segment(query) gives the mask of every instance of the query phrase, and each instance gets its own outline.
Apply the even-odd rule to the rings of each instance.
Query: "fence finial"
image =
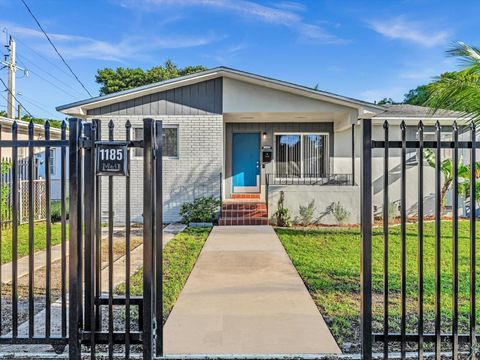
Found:
[[[126,129],[130,129],[132,126],[130,120],[127,119],[126,124],[125,125]]]
[[[64,119],[61,124],[61,129],[64,130],[66,129],[67,125],[67,121]]]
[[[404,120],[403,119],[400,125],[400,129],[403,131],[407,130],[406,129],[406,124]]]
[[[424,125],[422,120],[420,120],[418,124],[418,130],[419,130],[423,131],[424,129]]]
[[[111,119],[108,124],[109,129],[113,129],[114,127],[114,123],[112,119]]]
[[[454,132],[458,132],[458,125],[456,120],[455,120],[452,125],[452,128]]]
[[[389,123],[388,120],[385,120],[383,124],[383,128],[386,129],[390,128],[389,127]]]
[[[435,124],[435,129],[439,131],[440,129],[441,131],[441,125],[439,120],[437,120]]]
[[[51,127],[50,122],[48,119],[47,119],[44,125],[45,130],[50,129],[50,125]]]

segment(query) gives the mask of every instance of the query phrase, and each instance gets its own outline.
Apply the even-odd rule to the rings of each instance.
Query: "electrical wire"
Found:
[[[30,66],[32,66],[36,68],[50,77],[67,88],[78,93],[79,93],[77,89],[71,86],[67,83],[61,80],[54,75],[48,71],[44,69],[37,64],[32,61],[27,59],[22,56],[19,56],[17,53],[17,58],[22,65],[27,69],[29,73],[33,73],[41,78],[43,77],[35,71],[34,73],[33,69],[32,71]],[[44,79],[47,82],[51,84],[68,95],[73,96],[71,97],[77,98],[77,96],[74,96],[70,93],[64,89],[59,88],[57,85],[53,84],[48,80]]]
[[[0,82],[4,85],[5,88],[13,97],[22,107],[29,116],[33,117],[33,116],[26,108],[17,98],[11,91],[5,83],[3,79],[0,78]]]
[[[72,74],[78,82],[88,94],[91,97],[93,97],[89,91],[81,81],[70,66],[66,61],[54,44],[47,33],[46,32],[43,28],[40,23],[24,0],[20,0],[24,5],[34,20],[53,48],[62,61]]]
[[[16,38],[15,41],[23,46],[28,49],[42,59],[64,74],[68,76],[69,78],[76,79],[72,76],[73,75],[60,67],[50,59],[44,55],[34,49],[24,42],[18,38]],[[18,58],[18,54],[17,52],[17,56]]]
[[[26,95],[22,95],[22,100],[27,103],[28,103],[33,106],[42,111],[49,114],[53,118],[57,117],[58,115],[53,113],[52,111],[43,105],[30,98],[25,96]]]

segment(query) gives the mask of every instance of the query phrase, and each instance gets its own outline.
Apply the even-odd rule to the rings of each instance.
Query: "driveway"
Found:
[[[301,279],[271,226],[226,226],[213,229],[185,286],[165,325],[165,354],[249,354],[315,354],[340,353],[340,350]]]

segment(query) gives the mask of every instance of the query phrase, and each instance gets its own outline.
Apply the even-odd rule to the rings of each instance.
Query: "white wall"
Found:
[[[334,156],[334,173],[351,173],[351,129],[335,133]],[[374,149],[372,161],[373,201],[374,213],[380,214],[383,208],[384,154],[384,149]],[[389,149],[389,192],[390,202],[394,202],[398,205],[400,197],[400,149]],[[413,162],[407,166],[406,183],[407,195],[406,202],[408,215],[416,215],[418,202],[418,162]],[[423,166],[424,174],[424,210],[426,215],[432,215],[434,211],[434,198],[435,194],[434,169],[425,163]],[[362,141],[361,134],[361,126],[357,125],[355,129],[355,177],[356,183],[360,185],[361,160],[360,162]],[[389,131],[389,140],[401,140],[400,121],[391,121]],[[372,139],[377,140],[384,140],[384,131],[383,126],[374,124],[372,128]],[[416,140],[416,126],[408,126],[407,131],[407,140]],[[467,164],[469,160],[468,150],[460,150],[459,155]],[[416,154],[416,150],[411,149],[407,150],[407,159]],[[460,140],[467,140],[468,134],[460,135]],[[451,203],[451,195],[447,195],[447,205]],[[461,198],[459,207],[463,207]]]
[[[299,112],[303,113],[312,112],[341,113],[345,114],[350,113],[356,115],[358,110],[328,102],[293,94],[286,92],[233,79],[225,77],[223,81],[223,113],[241,113],[268,112],[279,113],[283,112],[292,113]]]
[[[292,220],[295,221],[299,214],[299,206],[306,206],[314,199],[316,209],[314,217],[315,221],[321,224],[336,225],[337,222],[332,214],[328,212],[328,207],[337,202],[350,213],[349,217],[345,220],[345,224],[358,224],[360,221],[360,207],[359,186],[322,186],[300,185],[289,185],[285,186],[269,186],[269,216],[272,218],[277,209],[281,191],[284,191],[284,207],[288,209]]]

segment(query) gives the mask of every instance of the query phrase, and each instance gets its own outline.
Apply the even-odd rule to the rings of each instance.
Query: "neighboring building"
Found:
[[[61,162],[61,153],[60,148],[52,148],[50,150],[50,168],[51,190],[52,201],[60,199]],[[18,126],[17,135],[18,140],[28,140],[28,129],[29,123],[25,121],[9,119],[9,118],[0,117],[1,135],[2,140],[12,140],[12,125],[15,120]],[[34,179],[45,179],[45,148],[39,147],[34,147]],[[19,176],[22,177],[22,171],[26,172],[26,162],[28,158],[28,148],[19,147],[18,150],[18,156],[22,169]],[[34,124],[34,140],[41,140],[45,139],[45,133],[44,126],[39,124]],[[12,148],[1,148],[1,159],[5,161],[11,162],[12,154]],[[61,130],[54,127],[50,127],[50,138],[53,140],[61,139]],[[68,180],[68,158],[66,164],[66,176]],[[68,138],[68,131],[65,136]],[[25,179],[28,177],[24,174]]]
[[[432,115],[425,108],[407,105],[382,106],[257,75],[223,67],[203,72],[58,107],[59,111],[78,118],[103,120],[102,133],[107,134],[107,120],[114,120],[116,139],[125,138],[124,123],[128,120],[133,124],[133,137],[141,138],[142,118],[150,117],[163,120],[164,130],[164,221],[179,221],[178,211],[181,204],[196,197],[208,195],[221,196],[227,204],[238,202],[265,202],[268,195],[269,216],[273,215],[281,191],[285,192],[285,205],[295,217],[300,206],[315,200],[317,215],[322,223],[333,223],[333,218],[326,209],[337,201],[351,213],[345,222],[358,224],[360,211],[359,187],[361,138],[360,127],[361,119],[373,119],[373,137],[383,140],[383,122],[389,119],[391,140],[400,140],[400,121],[406,120],[409,139],[415,139],[418,121],[424,121],[426,137],[438,119],[443,124],[450,124],[460,116],[456,113],[443,111]],[[132,180],[132,211],[136,216],[141,217],[142,151],[135,151],[131,163]],[[383,152],[375,150],[373,159],[374,203],[377,212],[381,211],[382,196]],[[223,215],[225,224],[265,223],[261,215],[259,220],[247,210],[226,206]],[[408,177],[409,195],[407,205],[411,214],[416,208],[416,167],[414,151],[409,153]],[[391,170],[391,200],[399,199],[399,152],[392,150],[390,162]],[[121,222],[124,217],[124,191],[116,191],[114,197],[115,220]],[[433,191],[433,177],[426,168],[425,194],[428,198]],[[123,186],[124,179],[115,179],[117,186]],[[445,137],[452,130],[445,127]]]

